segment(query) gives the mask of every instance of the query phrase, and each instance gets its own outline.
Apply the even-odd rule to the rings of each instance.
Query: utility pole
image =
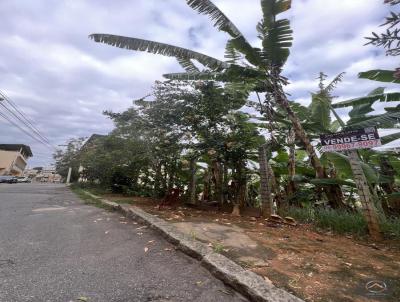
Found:
[[[72,167],[69,167],[68,172],[66,183],[68,186],[70,183],[71,175],[72,171]]]

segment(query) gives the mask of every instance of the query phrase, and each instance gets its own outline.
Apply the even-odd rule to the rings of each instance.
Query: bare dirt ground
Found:
[[[233,217],[228,213],[219,212],[215,210],[200,210],[182,206],[175,209],[165,208],[159,210],[157,206],[159,201],[148,198],[134,197],[124,197],[113,195],[105,195],[106,198],[121,203],[129,203],[139,207],[172,223],[179,229],[190,236],[211,246],[216,251],[229,257],[244,267],[261,275],[270,280],[277,286],[285,289],[308,301],[335,302],[344,301],[348,302],[381,301],[400,301],[400,243],[395,241],[386,241],[376,244],[364,239],[356,239],[349,236],[336,235],[329,232],[316,230],[310,225],[299,225],[295,227],[284,225],[273,227],[268,226],[264,219],[251,216]],[[371,281],[379,281],[379,286],[367,289],[366,284]]]

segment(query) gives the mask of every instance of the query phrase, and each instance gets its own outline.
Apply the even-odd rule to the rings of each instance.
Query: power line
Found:
[[[34,135],[38,136],[42,141],[47,144],[54,148],[46,137],[43,136],[38,130],[31,126],[32,123],[16,108],[15,104],[11,103],[8,99],[4,99],[11,105],[24,119],[20,119],[22,118],[16,114],[11,110],[7,107],[6,107],[4,103],[2,105],[0,102],[0,106],[1,105],[9,112],[19,121],[23,123],[28,129],[32,131]],[[0,91],[0,95],[2,95],[1,93]]]
[[[49,147],[49,146],[45,144],[40,140],[27,131],[23,128],[21,127],[11,119],[7,116],[1,112],[0,111],[0,116],[2,117],[6,120],[11,124],[18,128],[19,129],[27,135],[36,141],[44,145],[44,146]]]
[[[18,106],[12,101],[10,97],[8,97],[5,93],[0,90],[0,95],[13,107],[15,111],[19,113],[22,117],[39,136],[44,139],[47,143],[51,144],[49,140],[43,135],[41,133],[29,118],[23,113],[22,109],[18,109]]]
[[[54,149],[56,149],[44,135],[40,132],[29,118],[25,115],[21,109],[18,109],[17,105],[7,96],[4,92],[0,91],[0,95],[4,97],[2,98],[20,115],[18,115],[9,108],[3,103],[2,104],[0,99],[0,104],[3,108],[4,108],[10,113],[19,121],[23,123],[28,129],[32,131],[34,136],[37,136],[40,141],[42,141],[42,143],[47,145]]]
[[[17,115],[1,102],[0,101],[0,106],[1,106],[7,110],[14,118],[23,123],[28,129],[32,130],[27,124],[27,123],[22,120]],[[29,133],[29,134],[31,137],[35,137],[36,140],[40,142],[44,145],[51,147],[53,147],[49,144],[42,138],[34,132],[33,133]],[[23,127],[19,127],[20,130]],[[25,131],[26,134],[29,131]],[[4,112],[3,115],[5,116]],[[10,119],[7,120],[10,121]],[[26,130],[25,128],[24,130]]]

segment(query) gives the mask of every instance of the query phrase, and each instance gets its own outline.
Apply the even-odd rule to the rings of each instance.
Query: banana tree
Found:
[[[142,39],[106,34],[93,34],[89,36],[95,41],[122,48],[138,51],[145,51],[156,54],[175,57],[186,71],[185,73],[172,74],[164,75],[170,79],[192,80],[203,79],[210,79],[223,81],[238,85],[244,84],[248,89],[266,92],[266,99],[271,99],[284,109],[293,126],[297,137],[305,147],[308,153],[311,163],[315,169],[317,177],[324,178],[324,170],[312,144],[295,112],[291,109],[289,100],[282,87],[288,82],[281,75],[282,68],[288,57],[292,39],[292,32],[289,21],[285,19],[277,19],[278,15],[288,10],[291,5],[291,0],[261,0],[261,6],[264,18],[257,24],[257,30],[262,43],[262,49],[252,47],[245,37],[221,10],[211,0],[186,0],[187,4],[201,14],[208,15],[216,28],[227,33],[231,37],[227,43],[227,62],[222,61],[204,54],[184,48],[162,43]],[[196,61],[204,66],[205,70],[200,71],[192,61]],[[237,60],[245,61],[240,65]]]
[[[387,102],[394,101],[399,99],[400,94],[396,93],[385,94],[383,88],[377,88],[365,97],[358,98],[337,103],[331,104],[330,100],[326,99],[326,105],[332,112],[343,129],[354,129],[374,126],[393,127],[397,122],[400,111],[397,107],[389,107],[384,114],[374,115],[366,115],[375,110],[371,107],[376,101]],[[335,156],[345,157],[351,168],[358,191],[363,213],[368,225],[369,231],[371,235],[374,239],[381,239],[377,210],[374,204],[373,199],[364,168],[361,162],[357,151],[352,150],[347,152],[347,156],[339,154]],[[334,108],[343,108],[346,107],[353,107],[349,114],[350,120],[345,124],[336,112]],[[329,157],[329,154],[324,156]]]

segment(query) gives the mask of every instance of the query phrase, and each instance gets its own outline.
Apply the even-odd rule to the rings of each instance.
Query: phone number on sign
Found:
[[[322,151],[326,152],[333,151],[349,150],[354,149],[363,149],[377,147],[381,145],[381,144],[380,140],[368,140],[370,141],[365,141],[349,143],[339,144],[332,145],[322,146]]]

